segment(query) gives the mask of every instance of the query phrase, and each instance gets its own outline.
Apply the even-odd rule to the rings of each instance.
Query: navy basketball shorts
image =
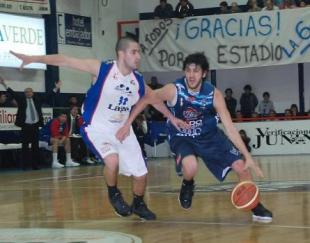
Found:
[[[199,157],[203,160],[205,164],[211,172],[219,181],[223,181],[228,173],[231,169],[231,165],[236,161],[242,158],[241,154],[238,150],[227,137],[221,129],[217,129],[217,131],[210,135],[205,135],[197,137],[189,137],[175,136],[171,138],[169,142],[171,150],[176,156],[176,163],[182,163],[183,158],[187,156],[192,155]]]

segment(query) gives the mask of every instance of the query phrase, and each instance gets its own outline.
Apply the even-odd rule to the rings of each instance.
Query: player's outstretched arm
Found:
[[[95,59],[81,59],[68,56],[60,54],[46,55],[27,55],[10,51],[10,53],[22,61],[22,63],[20,67],[21,71],[26,65],[33,63],[42,63],[50,65],[70,68],[90,73],[95,76],[97,76],[99,72],[100,68],[100,61]]]
[[[226,107],[225,101],[223,96],[219,90],[215,88],[214,106],[220,117],[226,131],[227,135],[232,142],[239,150],[243,155],[245,159],[245,169],[249,168],[253,169],[253,170],[258,177],[263,177],[263,174],[261,170],[252,157],[248,151],[241,138],[239,133],[233,123],[229,112]]]

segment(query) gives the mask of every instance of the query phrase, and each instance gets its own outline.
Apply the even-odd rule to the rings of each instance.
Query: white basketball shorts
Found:
[[[147,170],[146,163],[142,155],[141,149],[132,128],[131,127],[130,135],[121,143],[116,139],[115,135],[117,131],[112,129],[92,127],[90,124],[86,127],[82,127],[81,134],[88,147],[92,150],[104,160],[105,157],[111,154],[118,154],[119,160],[119,173],[128,176],[133,176],[138,177],[147,174]]]

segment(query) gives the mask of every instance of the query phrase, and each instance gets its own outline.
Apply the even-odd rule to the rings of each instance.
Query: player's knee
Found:
[[[109,170],[110,171],[117,171],[118,169],[119,163],[118,156],[116,155],[110,155],[105,158],[104,157],[105,165],[105,169]]]
[[[196,174],[198,166],[196,161],[189,161],[186,163],[182,163],[183,167],[183,173],[190,176],[194,176]]]
[[[104,169],[105,173],[112,174],[118,174],[118,165],[115,165],[105,164]]]
[[[239,160],[235,161],[232,165],[232,169],[237,173],[242,173],[245,169],[245,164],[243,160]]]
[[[143,182],[146,181],[147,175],[146,173],[145,175],[141,176],[137,176],[139,177],[135,176],[133,177],[135,181],[139,181]]]

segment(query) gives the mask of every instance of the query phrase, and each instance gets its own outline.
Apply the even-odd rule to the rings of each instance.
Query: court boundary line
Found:
[[[94,223],[96,222],[100,223],[117,224],[123,223],[130,224],[135,223],[158,224],[166,224],[187,225],[185,224],[193,225],[218,226],[241,227],[247,226],[252,227],[264,227],[273,228],[294,229],[310,229],[310,225],[306,226],[299,225],[299,226],[290,225],[286,225],[270,223],[255,223],[251,221],[247,223],[242,223],[220,222],[207,222],[188,220],[190,221],[168,220],[163,220],[145,221],[138,218],[134,219],[128,219],[103,220],[62,220],[61,223],[83,223],[90,222]],[[7,221],[5,222],[0,222],[0,225],[19,224],[21,223],[34,222],[30,220],[18,221]],[[36,220],[36,223],[54,223],[60,221],[56,219],[54,220]]]

